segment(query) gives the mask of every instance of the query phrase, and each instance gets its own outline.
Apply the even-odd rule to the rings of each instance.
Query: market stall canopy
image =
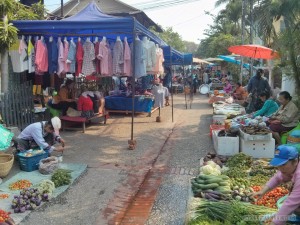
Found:
[[[203,60],[210,62],[221,61],[225,61],[223,59],[217,58],[208,58]]]
[[[235,57],[231,56],[228,56],[221,55],[217,56],[221,59],[222,59],[227,62],[236,64],[237,65],[241,65],[241,60],[237,60]],[[243,65],[244,68],[249,69],[250,69],[250,65],[245,63]]]
[[[108,39],[115,40],[116,36],[120,36],[121,38],[128,37],[128,41],[131,42],[134,38],[134,29],[138,35],[147,36],[156,43],[162,46],[166,46],[166,43],[133,18],[127,17],[120,17],[108,15],[103,13],[93,1],[88,6],[74,16],[61,20],[29,20],[11,21],[19,30],[19,35],[32,35],[55,36],[68,36],[72,37],[81,36],[106,36]]]
[[[257,45],[240,45],[238,46],[232,46],[228,48],[229,51],[235,54],[238,54],[242,56],[247,57],[258,59],[272,59],[279,58],[279,53],[274,50],[263,46]]]
[[[183,54],[180,52],[174,49],[169,46],[166,46],[162,47],[164,55],[164,60],[165,58],[164,65],[168,66],[175,65],[182,65],[183,59]]]
[[[191,65],[193,62],[193,55],[190,53],[184,53],[183,56],[183,65]]]
[[[205,64],[209,64],[211,63],[207,61],[202,59],[197,58],[193,58],[193,63],[199,64],[203,64],[201,63]]]

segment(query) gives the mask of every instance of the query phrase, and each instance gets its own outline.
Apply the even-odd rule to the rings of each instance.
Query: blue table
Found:
[[[122,112],[127,112],[127,113],[132,111],[132,98],[130,97],[116,96],[108,96],[106,97],[105,98],[105,108],[109,111],[113,112],[118,111]],[[135,96],[134,109],[135,112],[140,113],[151,113],[152,109],[154,105],[154,101],[152,98],[143,96]]]

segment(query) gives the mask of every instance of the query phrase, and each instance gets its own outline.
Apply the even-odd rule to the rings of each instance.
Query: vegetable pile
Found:
[[[0,194],[0,199],[7,199],[9,196],[9,194]]]
[[[247,155],[243,153],[238,153],[227,160],[226,165],[226,166],[231,167],[240,168],[244,168],[249,169],[251,166],[253,162],[253,161],[252,157]]]
[[[10,213],[0,209],[0,223],[3,223],[10,219],[10,215],[9,217]]]
[[[12,190],[22,190],[22,189],[31,187],[32,183],[30,181],[26,180],[19,180],[9,185],[9,189]]]
[[[222,201],[216,202],[203,200],[199,204],[194,213],[195,215],[190,224],[201,224],[198,222],[204,221],[208,218],[210,220],[208,224],[220,224],[221,221],[225,225],[233,225],[231,224],[240,225],[258,225],[261,223],[258,221],[251,221],[247,220],[247,216],[251,215],[252,216],[257,216],[258,219],[260,216],[276,212],[276,210],[269,208],[261,206],[253,205],[249,203],[244,203],[237,201]]]
[[[265,194],[261,199],[257,200],[254,204],[261,206],[264,206],[272,208],[276,208],[276,204],[279,199],[289,193],[287,189],[280,187],[278,187]],[[257,192],[261,190],[261,187],[259,186],[254,186],[252,187],[255,192]]]
[[[229,177],[223,175],[219,176],[205,175],[200,175],[196,178],[192,179],[192,189],[195,197],[203,197],[210,200],[214,201],[215,200],[219,200],[223,199],[224,200],[228,198],[228,194],[232,193],[231,192],[230,186]]]
[[[251,188],[247,188],[243,185],[239,187],[237,186],[236,185],[233,189],[232,194],[233,199],[238,200],[236,201],[250,202],[255,200],[254,198],[250,196],[251,192],[252,194],[254,190]]]
[[[57,169],[54,173],[51,178],[51,180],[55,185],[56,188],[62,186],[67,185],[71,183],[71,171],[63,169]]]
[[[55,185],[54,182],[53,182],[50,180],[43,180],[37,187],[38,191],[43,194],[48,194],[49,199],[50,198],[52,194],[55,189]]]
[[[14,198],[11,206],[15,213],[23,213],[27,210],[32,210],[36,209],[37,206],[41,205],[42,201],[48,201],[48,194],[43,194],[38,191],[38,189],[34,188],[27,188],[20,191],[19,197],[18,195],[14,196]]]
[[[207,161],[205,166],[200,167],[200,172],[201,174],[210,175],[217,175],[215,176],[221,175],[221,167],[219,165],[212,161]]]

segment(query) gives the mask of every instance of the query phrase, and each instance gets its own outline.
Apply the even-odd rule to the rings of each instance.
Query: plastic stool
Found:
[[[55,116],[59,117],[61,114],[61,110],[58,110],[53,108],[48,105],[46,107],[49,109],[51,117],[57,117]]]

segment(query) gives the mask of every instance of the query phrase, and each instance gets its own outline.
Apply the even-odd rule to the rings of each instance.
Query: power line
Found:
[[[162,2],[158,0],[155,0],[151,2],[142,3],[133,5],[136,7],[144,11],[148,10],[152,10],[158,8],[162,8],[172,6],[170,7],[177,5],[185,3],[190,3],[200,1],[202,0],[167,0]]]

